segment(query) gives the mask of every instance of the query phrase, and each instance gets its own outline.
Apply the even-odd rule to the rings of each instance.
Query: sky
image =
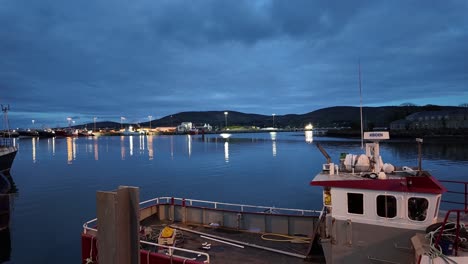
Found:
[[[202,0],[198,1],[160,0],[40,0],[0,0],[0,104],[10,104],[9,120],[12,127],[54,127],[67,125],[67,116],[79,124],[96,120],[120,122],[122,116],[129,122],[147,122],[149,115],[156,119],[183,111],[236,111],[269,115],[300,114],[331,106],[359,106],[359,63],[361,70],[363,106],[399,105],[403,103],[453,105],[468,104],[468,0],[431,1],[387,1],[233,0]]]

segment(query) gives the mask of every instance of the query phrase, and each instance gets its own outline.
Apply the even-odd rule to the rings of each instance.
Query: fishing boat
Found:
[[[368,140],[365,153],[358,155],[343,153],[336,164],[321,146],[317,145],[326,158],[321,170],[311,181],[310,185],[322,188],[323,209],[317,210],[306,210],[247,205],[168,197],[160,197],[142,202],[135,216],[138,256],[141,264],[160,263],[302,263],[306,261],[314,263],[468,263],[468,233],[465,228],[467,208],[467,182],[449,182],[462,187],[453,193],[462,193],[465,198],[463,202],[450,201],[463,209],[440,210],[440,203],[448,201],[441,196],[447,191],[442,182],[421,168],[421,158],[418,167],[403,166],[399,167],[384,162],[380,154],[379,141],[389,139],[389,132],[365,132],[364,139]],[[82,263],[96,263],[100,251],[108,249],[101,239],[109,239],[106,223],[96,218],[83,224],[82,243]],[[113,234],[123,226],[111,227]],[[127,223],[131,214],[124,212]],[[422,140],[417,141],[421,148]],[[106,257],[99,255],[99,260]]]
[[[2,106],[3,117],[4,121],[3,122],[7,132],[7,137],[0,138],[0,172],[9,171],[12,165],[16,155],[18,149],[17,148],[14,143],[14,138],[9,137],[10,133],[8,122],[8,116],[9,106]]]

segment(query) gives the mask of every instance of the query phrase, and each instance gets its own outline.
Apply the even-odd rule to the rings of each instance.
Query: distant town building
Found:
[[[177,132],[180,133],[186,133],[190,131],[191,129],[192,131],[193,126],[192,122],[183,122],[178,126],[177,127]]]
[[[408,130],[410,127],[411,121],[404,119],[399,119],[401,120],[394,121],[390,123],[390,129],[393,130]]]
[[[390,128],[393,130],[407,130],[430,129],[457,129],[468,128],[468,109],[457,109],[455,110],[431,111],[419,112],[412,114],[408,116],[404,119],[395,121],[390,124]]]
[[[205,124],[201,125],[202,124],[195,126],[195,128],[201,131],[206,131],[204,132],[212,131],[212,126],[208,124],[204,123]]]

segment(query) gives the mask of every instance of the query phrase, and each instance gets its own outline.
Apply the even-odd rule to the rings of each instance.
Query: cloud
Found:
[[[370,105],[383,105],[410,101],[437,104],[438,101],[458,105],[457,99],[466,95],[468,57],[468,4],[463,1],[414,1],[380,2],[370,1],[336,2],[260,0],[223,1],[211,0],[193,2],[174,0],[153,1],[95,0],[71,1],[46,0],[35,2],[20,0],[7,0],[0,7],[0,71],[1,103],[9,103],[17,112],[12,111],[12,122],[30,125],[30,119],[37,116],[46,124],[65,120],[66,116],[81,116],[80,121],[85,122],[94,116],[114,118],[116,122],[120,116],[138,119],[148,115],[163,116],[183,111],[200,110],[229,110],[271,114],[306,113],[321,107],[358,104],[358,61],[361,61],[364,102]]]

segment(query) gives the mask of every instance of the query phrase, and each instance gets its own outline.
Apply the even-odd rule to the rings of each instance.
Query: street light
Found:
[[[151,131],[151,124],[152,116],[150,115],[148,116],[149,122],[149,127]]]
[[[33,128],[34,126],[35,120],[33,118],[32,122]]]
[[[275,115],[277,114],[273,113],[272,115],[273,119],[273,128],[275,128]]]
[[[72,118],[71,117],[67,117],[68,125],[70,129]]]
[[[125,120],[125,117],[121,117],[121,130],[123,127],[123,120]]]
[[[224,112],[225,118],[225,130],[227,130],[227,118],[228,112],[226,111]]]
[[[97,117],[95,117],[93,118],[94,122],[94,126],[93,131],[97,132],[96,131],[96,123]]]

